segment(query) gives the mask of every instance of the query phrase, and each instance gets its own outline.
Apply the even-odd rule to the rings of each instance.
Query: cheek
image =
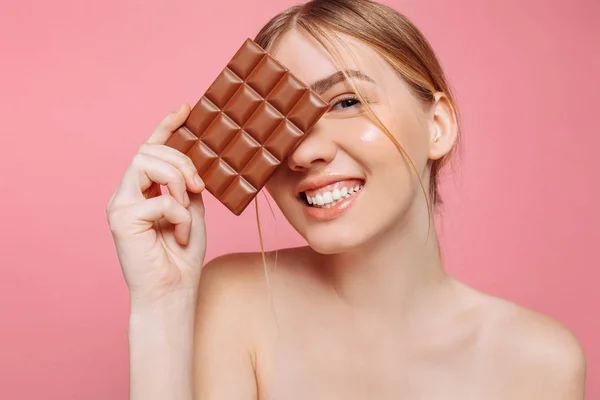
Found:
[[[414,164],[418,171],[423,171],[427,164],[427,133],[418,117],[404,114],[392,117],[381,112],[377,112],[381,121],[408,156],[410,160],[400,151],[386,133],[377,125],[366,119],[356,120],[353,124],[355,132],[351,137],[353,141],[346,141],[348,146],[352,145],[351,156],[361,164],[367,175],[367,184],[369,196],[369,203],[373,202],[378,205],[370,209],[370,218],[375,218],[375,209],[381,210],[383,219],[387,218],[392,209],[402,213],[411,201],[419,187],[419,181],[410,162]]]
[[[380,119],[389,132],[419,170],[426,161],[428,152],[427,141],[428,136],[426,126],[417,116],[407,114],[392,116],[380,113]],[[397,174],[397,166],[406,169],[409,165],[401,151],[383,130],[369,121],[363,126],[357,142],[366,164],[374,168],[383,166],[394,169]]]
[[[387,134],[377,125],[366,118],[344,120],[339,126],[340,130],[343,135],[338,138],[338,145],[353,158],[361,164],[366,170],[365,172],[378,175],[382,173],[383,168],[388,168],[392,167],[396,164],[400,165],[403,163],[401,154]],[[380,116],[384,125],[400,143],[402,147],[406,148],[406,141],[403,136],[403,127],[394,121]]]
[[[365,129],[360,136],[360,141],[366,144],[368,144],[372,142],[376,142],[381,139],[380,138],[382,133],[375,125],[369,125]]]

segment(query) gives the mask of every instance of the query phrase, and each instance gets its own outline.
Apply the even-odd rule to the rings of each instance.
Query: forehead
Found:
[[[389,70],[381,57],[367,45],[355,39],[345,35],[338,35],[336,43],[340,42],[338,58],[339,56],[343,65],[338,65],[335,60],[321,44],[308,33],[300,29],[292,29],[280,36],[269,52],[300,79],[309,85],[318,80],[330,75],[343,68],[354,69],[365,73],[377,82],[386,79]]]

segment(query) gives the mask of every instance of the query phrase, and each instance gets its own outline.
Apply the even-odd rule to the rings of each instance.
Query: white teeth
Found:
[[[325,192],[321,194],[318,194],[314,197],[306,196],[307,201],[309,205],[318,206],[324,208],[329,208],[333,206],[339,202],[349,197],[362,189],[362,185],[358,185],[354,187],[349,189],[346,186],[340,189],[336,189],[331,192]]]

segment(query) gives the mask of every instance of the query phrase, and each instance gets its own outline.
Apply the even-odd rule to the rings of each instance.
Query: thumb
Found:
[[[176,109],[163,118],[163,120],[158,124],[149,138],[148,137],[147,143],[152,144],[164,144],[171,135],[182,125],[183,125],[191,112],[190,107],[187,103],[182,104]]]

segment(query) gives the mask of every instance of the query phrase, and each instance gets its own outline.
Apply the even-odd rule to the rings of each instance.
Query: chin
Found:
[[[345,253],[359,248],[369,240],[364,231],[357,230],[352,227],[344,227],[332,225],[328,227],[323,226],[310,228],[305,232],[302,235],[311,249],[320,254],[327,255]]]
[[[348,252],[354,248],[354,247],[345,242],[341,241],[330,241],[308,241],[308,246],[315,252],[323,255],[327,255],[340,254]]]

